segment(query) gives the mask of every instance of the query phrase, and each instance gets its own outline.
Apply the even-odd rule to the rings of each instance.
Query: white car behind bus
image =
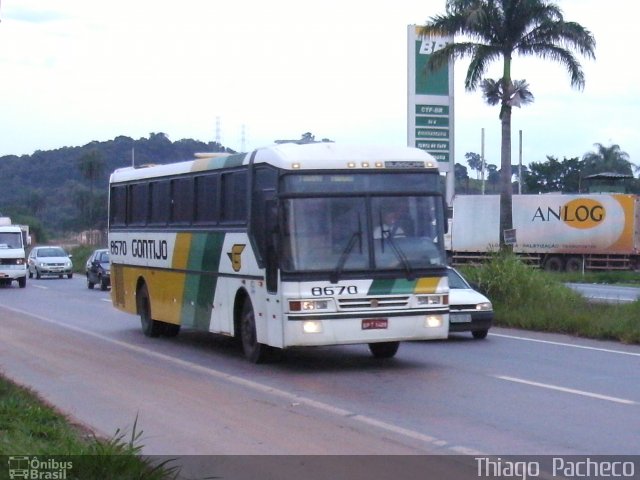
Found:
[[[492,304],[488,298],[473,288],[455,268],[448,267],[448,276],[450,292],[450,320],[449,333],[462,332],[471,332],[475,339],[483,339],[487,336],[489,329],[492,325],[494,314]]]

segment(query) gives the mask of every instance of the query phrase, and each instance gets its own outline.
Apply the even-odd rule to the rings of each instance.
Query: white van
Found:
[[[5,284],[9,284],[14,280],[18,282],[20,288],[26,287],[27,271],[27,267],[25,251],[25,236],[23,230],[20,226],[11,224],[10,218],[6,217],[0,217],[0,283]]]

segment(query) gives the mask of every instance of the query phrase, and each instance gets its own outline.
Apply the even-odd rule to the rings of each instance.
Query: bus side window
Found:
[[[127,206],[128,206],[127,219],[127,224],[143,226],[147,223],[149,197],[148,194],[148,183],[140,183],[138,184],[133,184],[129,186]]]
[[[218,196],[219,190],[218,186],[219,174],[207,174],[205,175],[200,175],[195,178],[195,223],[200,224],[211,224],[217,222],[218,218]]]
[[[193,215],[194,211],[193,207],[194,201],[194,183],[192,178],[188,177],[186,178],[172,179],[171,192],[171,222],[176,225],[189,225],[193,220]]]
[[[222,210],[221,221],[229,223],[245,224],[247,220],[247,175],[245,171],[236,172],[226,173],[222,175]]]
[[[167,180],[162,180],[160,181],[155,181],[150,183],[149,193],[150,197],[150,202],[149,223],[155,225],[165,225],[168,223],[170,216],[170,182]]]
[[[109,218],[111,226],[124,226],[126,222],[126,215],[127,207],[126,209],[127,187],[125,186],[112,186],[110,194],[110,199]]]

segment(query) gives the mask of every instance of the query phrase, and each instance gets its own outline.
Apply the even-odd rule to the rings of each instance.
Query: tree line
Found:
[[[634,174],[639,172],[640,168],[630,161],[630,156],[617,145],[606,146],[597,142],[593,151],[585,153],[582,157],[565,158],[561,160],[553,156],[547,156],[547,160],[542,162],[533,162],[528,165],[522,165],[521,173],[518,165],[511,165],[513,187],[516,192],[522,182],[521,193],[535,194],[556,192],[565,193],[581,193],[600,188],[612,188],[629,193],[640,194],[640,179],[635,178]],[[455,163],[456,193],[466,194],[481,193],[481,187],[483,163],[480,154],[470,152],[465,155],[469,168],[459,163]],[[486,163],[484,169],[485,193],[500,193],[501,172],[495,164]],[[474,180],[469,174],[469,170],[476,172]],[[598,178],[598,174],[603,174],[604,179]],[[608,185],[598,185],[604,183]]]
[[[125,136],[119,136],[112,140],[100,142],[94,141],[80,147],[65,147],[48,151],[39,150],[30,155],[15,156],[11,154],[0,158],[0,215],[10,216],[15,223],[28,224],[39,243],[46,242],[48,238],[60,237],[70,233],[91,229],[105,229],[107,222],[108,177],[114,169],[133,165],[160,164],[193,159],[196,152],[235,152],[215,142],[204,142],[191,139],[171,141],[165,133],[150,133],[149,137],[135,140]]]

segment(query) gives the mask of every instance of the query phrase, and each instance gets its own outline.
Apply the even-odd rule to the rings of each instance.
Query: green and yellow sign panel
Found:
[[[424,38],[419,35],[417,26],[411,24],[408,28],[408,145],[422,149],[433,155],[439,162],[440,169],[444,172],[453,172],[454,147],[453,84],[453,63],[434,71],[430,71],[427,66],[431,54],[446,45],[452,39],[442,38]]]

